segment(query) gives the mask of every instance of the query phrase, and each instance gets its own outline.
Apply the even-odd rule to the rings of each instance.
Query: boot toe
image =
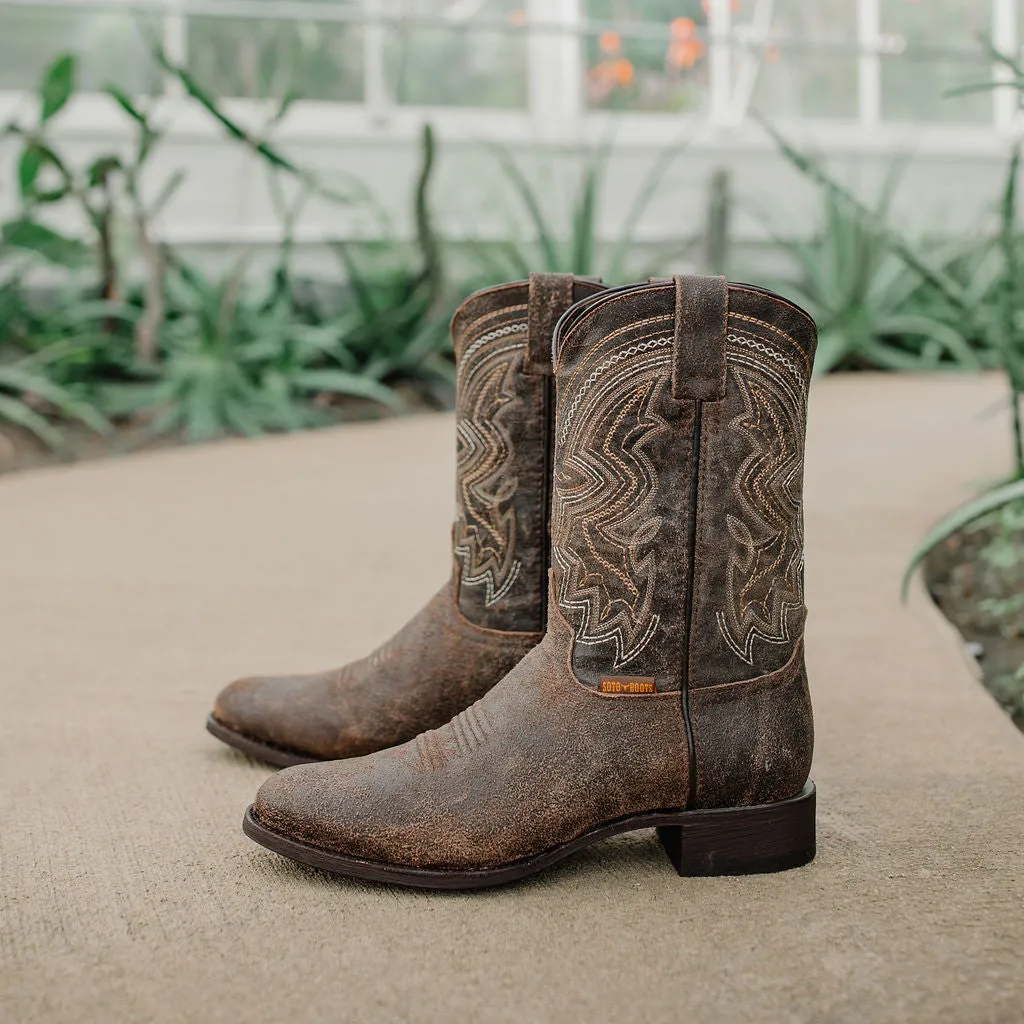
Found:
[[[408,829],[419,827],[410,820],[406,785],[398,785],[391,771],[402,766],[379,754],[359,758],[305,764],[287,768],[265,781],[256,794],[251,810],[261,825],[280,836],[344,856],[389,862],[406,862],[410,854]]]
[[[325,839],[317,823],[323,824],[324,808],[319,806],[318,794],[323,792],[325,777],[324,769],[330,762],[289,767],[273,775],[262,784],[253,800],[253,812],[264,826],[287,837],[315,844]]]
[[[258,744],[298,756],[305,760],[315,760],[332,756],[335,734],[324,710],[331,706],[321,698],[324,680],[321,676],[256,676],[237,680],[222,690],[215,700],[212,716],[217,723],[226,729]],[[291,763],[274,760],[273,763]]]
[[[250,677],[234,681],[220,692],[214,702],[213,717],[222,725],[232,730],[260,740],[267,740],[268,708],[268,692],[272,687],[272,681],[265,677]]]

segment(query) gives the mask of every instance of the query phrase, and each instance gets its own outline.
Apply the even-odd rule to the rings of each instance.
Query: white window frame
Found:
[[[710,160],[750,165],[771,158],[775,145],[747,115],[756,87],[760,53],[769,40],[773,0],[757,0],[752,24],[735,25],[729,0],[710,0],[707,32],[709,87],[707,110],[702,114],[621,113],[587,108],[584,92],[584,39],[600,27],[586,22],[583,0],[522,0],[527,14],[528,102],[522,110],[398,105],[388,91],[384,62],[386,25],[392,0],[363,0],[364,42],[364,97],[358,104],[300,100],[274,134],[278,143],[308,152],[340,147],[350,152],[361,144],[410,153],[424,121],[434,125],[446,148],[470,147],[489,137],[527,153],[538,147],[562,154],[614,137],[617,148],[633,156],[652,157],[667,145],[685,139],[692,151]],[[881,62],[886,53],[898,52],[898,41],[881,33],[881,0],[857,0],[858,115],[851,119],[777,119],[778,128],[799,143],[835,157],[880,157],[909,151],[919,158],[1000,166],[1008,138],[1024,131],[1015,91],[994,89],[989,124],[911,124],[885,121],[881,116]],[[0,8],[15,6],[140,10],[163,15],[163,42],[170,56],[183,64],[187,58],[187,17],[197,12],[209,17],[212,7],[234,17],[244,12],[268,16],[267,7],[243,0],[0,0]],[[62,117],[57,128],[64,139],[100,145],[127,138],[130,130],[120,110],[104,95],[83,93],[75,98],[70,116]],[[270,221],[227,210],[222,224],[187,215],[164,226],[169,240],[190,242],[275,241],[277,227]],[[220,128],[170,81],[154,112],[173,143],[223,146]],[[1017,0],[992,0],[993,43],[1003,52],[1018,54]],[[224,110],[243,123],[260,124],[269,112],[267,104],[247,99],[223,99]],[[276,0],[277,17],[289,9],[307,18],[331,16],[330,9],[301,0]],[[25,92],[0,92],[0,124],[25,107]],[[334,222],[303,224],[300,241],[335,236],[339,230]],[[1007,80],[1006,68],[992,70],[997,80]],[[251,182],[244,187],[258,192],[259,184]]]
[[[523,0],[528,20],[528,106],[523,111],[398,105],[388,93],[383,57],[386,20],[393,0],[363,0],[364,44],[364,97],[361,103],[298,102],[282,130],[304,138],[412,130],[425,116],[461,138],[493,133],[507,139],[554,143],[580,142],[601,136],[613,121],[620,138],[653,141],[690,132],[696,144],[731,134],[740,144],[751,133],[746,115],[756,81],[758,62],[756,52],[770,26],[773,0],[756,0],[753,26],[733,25],[730,0],[710,0],[708,31],[709,98],[706,116],[615,113],[587,109],[582,92],[584,64],[582,42],[589,30],[581,0]],[[800,119],[801,135],[830,144],[841,135],[847,148],[872,150],[906,141],[907,125],[882,119],[881,61],[884,54],[898,50],[898,43],[881,32],[881,0],[857,0],[858,114],[856,121]],[[0,0],[0,9],[13,6],[139,11],[163,14],[163,42],[171,58],[183,63],[187,60],[187,18],[190,13],[338,19],[354,18],[304,0],[282,0],[260,5],[249,0],[220,0],[207,4],[192,0]],[[952,151],[970,142],[985,145],[1020,130],[1017,97],[1010,89],[993,91],[991,125],[913,125],[915,147]],[[992,0],[993,43],[1003,52],[1018,53],[1017,0]],[[83,95],[78,100],[77,132],[108,131],[112,124],[101,114],[102,98]],[[199,119],[190,117],[173,82],[168,83],[162,105],[173,109],[175,125],[187,133],[198,130]],[[23,98],[22,94],[0,91],[0,119]],[[242,116],[262,109],[256,101],[228,100],[227,105]],[[995,80],[1008,81],[1008,68],[993,67]]]

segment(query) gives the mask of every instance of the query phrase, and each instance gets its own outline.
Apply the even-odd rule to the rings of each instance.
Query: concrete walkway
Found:
[[[997,380],[846,377],[817,385],[812,404],[807,482],[809,665],[816,706],[820,857],[809,868],[769,877],[680,880],[648,832],[612,840],[529,883],[479,894],[432,895],[339,880],[295,866],[243,838],[240,817],[267,770],[222,747],[202,730],[215,689],[236,675],[259,670],[322,668],[361,653],[404,621],[447,574],[454,440],[449,417],[420,418],[42,471],[0,479],[0,1019],[6,1022],[428,1022],[787,1022],[1011,1024],[1024,1018],[1024,740],[976,681],[955,637],[918,589],[906,609],[897,602],[898,577],[908,551],[935,517],[1010,464]]]

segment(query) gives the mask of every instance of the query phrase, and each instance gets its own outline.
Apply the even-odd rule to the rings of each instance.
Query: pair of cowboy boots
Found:
[[[532,275],[530,280],[477,292],[460,307],[451,325],[457,360],[458,483],[452,579],[403,630],[366,659],[321,675],[240,680],[221,693],[207,727],[219,738],[255,757],[289,767],[263,784],[242,823],[249,837],[286,857],[341,874],[428,888],[473,888],[515,881],[615,832],[653,826],[680,875],[769,872],[808,863],[815,853],[815,792],[809,773],[814,733],[804,660],[802,485],[807,392],[816,340],[814,322],[801,309],[769,291],[716,278],[688,276],[612,290],[570,275]]]

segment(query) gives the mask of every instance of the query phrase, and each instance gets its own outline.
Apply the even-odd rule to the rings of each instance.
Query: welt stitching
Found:
[[[775,325],[752,316],[735,312],[730,312],[729,316],[760,326],[780,336],[786,340],[799,352],[807,371],[810,372],[811,366],[809,356],[804,351],[802,346],[798,344],[792,336]]]
[[[760,291],[753,291],[740,285],[729,284],[729,289],[748,295],[754,296],[756,299],[769,301],[776,305],[793,311],[803,318],[813,331],[817,329],[812,317],[803,309],[783,297]]]
[[[597,308],[603,309],[619,303],[631,300],[635,297],[635,293],[631,291],[618,296],[614,296],[599,304]],[[578,322],[572,326],[562,340],[567,343],[577,331],[581,329],[595,311],[591,310],[584,314]],[[634,321],[624,330],[636,327],[642,327],[658,319],[674,319],[674,309],[673,312],[660,315],[639,321]],[[560,344],[558,362],[561,363],[561,358],[564,347]]]
[[[486,333],[490,323],[505,317],[525,313],[528,309],[527,303],[511,306],[505,306],[487,313],[482,314],[467,323],[462,332],[464,342],[479,329],[483,328],[480,333]]]

